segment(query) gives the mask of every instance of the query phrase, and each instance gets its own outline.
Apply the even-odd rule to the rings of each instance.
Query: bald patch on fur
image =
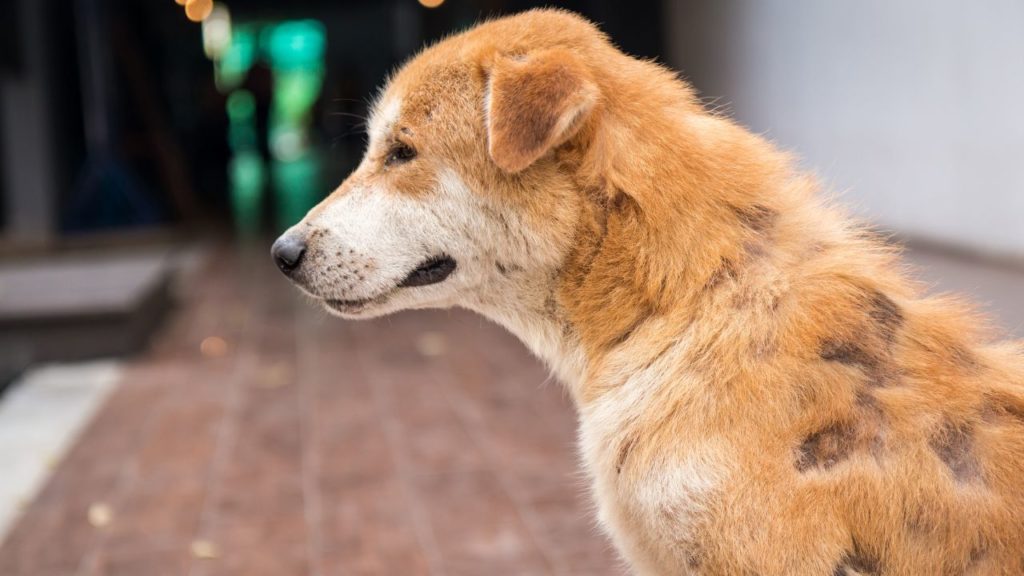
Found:
[[[973,427],[964,423],[955,423],[947,420],[931,439],[930,445],[937,456],[947,467],[955,481],[962,484],[976,483],[982,480],[982,470],[975,451],[974,432]]]

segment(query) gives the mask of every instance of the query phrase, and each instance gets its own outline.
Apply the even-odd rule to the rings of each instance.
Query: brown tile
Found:
[[[89,576],[183,576],[188,574],[191,559],[187,540],[174,543],[150,544],[106,550],[100,554],[94,572]]]
[[[324,546],[324,574],[357,574],[361,575],[390,574],[430,574],[428,554],[416,532],[415,519],[399,481],[393,477],[361,478],[349,477],[347,482],[342,484],[327,483],[323,489],[322,512],[325,539]]]
[[[64,576],[75,573],[82,562],[95,548],[97,541],[97,530],[88,523],[87,516],[88,505],[80,505],[67,502],[59,502],[46,506],[32,506],[12,529],[0,549],[0,574],[7,576]]]
[[[201,574],[305,574],[309,572],[309,547],[302,489],[295,477],[284,477],[273,472],[255,472],[248,480],[226,484],[215,508],[213,526],[203,537],[213,543],[218,551],[218,558],[211,560],[196,560]]]
[[[166,479],[158,481],[136,483],[125,497],[113,506],[113,519],[106,532],[103,544],[104,551],[109,554],[145,549],[156,544],[190,542],[196,535],[206,492],[205,485],[194,479]]]
[[[201,573],[211,576],[308,576],[310,572],[307,557],[307,551],[304,545],[287,542],[285,543],[269,543],[255,547],[224,550],[216,559],[200,560]]]
[[[186,394],[176,395],[167,401],[160,413],[156,415],[149,434],[140,448],[137,473],[143,481],[172,481],[180,483],[195,482],[204,479],[212,462],[220,429],[223,422],[227,398],[227,389],[214,389],[214,384],[203,381],[204,375],[193,374]]]
[[[530,533],[523,524],[515,505],[508,498],[495,477],[488,472],[441,474],[415,477],[416,495],[426,510],[442,557],[445,573],[452,575],[502,574],[550,574],[550,568]]]
[[[413,339],[406,335],[404,343],[395,342],[383,355],[393,360],[381,360],[381,354],[368,350],[363,359],[363,371],[373,389],[382,418],[393,428],[394,441],[398,443],[401,458],[407,460],[409,467],[419,473],[437,473],[459,471],[471,472],[483,469],[485,462],[474,439],[469,436],[465,427],[449,403],[442,381],[446,374],[439,364],[444,360],[423,358],[408,342]],[[383,335],[372,334],[370,341],[385,341]]]

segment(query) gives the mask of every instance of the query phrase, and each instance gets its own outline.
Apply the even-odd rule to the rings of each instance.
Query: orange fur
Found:
[[[1024,574],[1024,355],[1020,344],[994,343],[977,317],[954,299],[927,296],[899,270],[897,254],[817,196],[816,182],[794,171],[790,157],[729,120],[702,109],[690,88],[666,68],[621,54],[592,24],[564,11],[539,10],[485,23],[427,49],[401,70],[384,93],[403,100],[401,115],[388,134],[412,140],[423,158],[419,167],[387,172],[372,160],[385,152],[372,144],[365,163],[337,194],[360,182],[383,180],[401,192],[429,190],[441,165],[451,167],[469,188],[546,235],[544,245],[567,247],[549,281],[518,287],[542,323],[552,324],[564,349],[537,349],[566,379],[580,412],[582,458],[592,479],[603,525],[636,571],[642,574],[749,574],[826,575]],[[531,341],[530,323],[484,302],[476,306]]]

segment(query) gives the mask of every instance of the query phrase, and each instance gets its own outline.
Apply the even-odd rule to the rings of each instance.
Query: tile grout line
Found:
[[[233,365],[227,381],[228,389],[222,423],[217,432],[215,449],[211,459],[204,483],[206,487],[199,519],[197,520],[193,541],[210,537],[217,524],[216,511],[223,492],[223,476],[231,454],[235,448],[241,413],[245,405],[246,392],[243,377],[255,364],[255,353],[251,348],[251,335],[247,328],[252,317],[251,309],[238,330],[239,338]],[[190,576],[199,576],[205,572],[204,559],[197,559],[194,554],[190,554],[189,568],[186,573]],[[250,307],[254,305],[251,291],[246,299]],[[240,263],[236,261],[234,266],[241,267]]]
[[[381,391],[381,386],[371,382],[370,388],[374,404],[383,428],[398,480],[408,507],[416,537],[425,554],[429,571],[432,576],[445,576],[440,549],[428,517],[422,508],[411,480],[414,474],[410,469],[408,459],[403,457],[400,446],[401,424],[395,417]],[[354,353],[359,375],[369,378],[363,350],[355,346]]]
[[[302,464],[304,515],[307,527],[308,550],[311,576],[322,576],[324,572],[323,516],[322,512],[323,502],[319,481],[320,465],[318,439],[319,424],[316,411],[314,380],[310,376],[309,368],[312,364],[311,346],[317,345],[316,339],[306,336],[307,321],[304,312],[300,310],[294,314],[295,333],[295,380],[298,387],[299,412],[306,417],[299,417],[300,435],[302,446]]]
[[[253,354],[249,351],[239,354],[227,382],[229,388],[222,422],[216,435],[216,446],[210,462],[204,483],[206,487],[200,516],[196,523],[193,541],[208,539],[217,523],[216,508],[223,492],[223,475],[231,454],[235,447],[240,415],[245,404],[245,394],[242,377],[253,363]],[[190,567],[187,573],[193,576],[203,573],[201,560],[191,556]]]

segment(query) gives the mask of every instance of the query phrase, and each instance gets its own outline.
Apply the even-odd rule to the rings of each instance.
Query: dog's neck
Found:
[[[696,315],[710,287],[724,278],[735,279],[736,268],[778,249],[770,245],[772,234],[765,229],[780,226],[777,218],[787,195],[777,193],[792,183],[787,160],[775,152],[768,143],[722,119],[696,111],[682,115],[664,111],[643,125],[646,130],[659,123],[661,132],[677,142],[675,146],[649,145],[643,135],[617,129],[614,142],[596,135],[585,153],[607,159],[605,163],[574,160],[574,166],[590,166],[579,174],[581,205],[574,245],[560,269],[515,285],[503,301],[477,309],[514,333],[568,385],[578,403],[586,403],[617,382],[605,382],[609,356],[627,356],[641,366],[675,340]],[[737,162],[747,163],[741,180],[731,168]],[[619,147],[631,150],[630,159],[614,152]],[[676,328],[649,329],[657,323]],[[639,165],[635,158],[648,159]]]
[[[555,377],[575,392],[585,377],[588,366],[585,353],[576,331],[569,321],[567,312],[558,299],[558,275],[556,271],[543,271],[530,273],[521,270],[515,277],[509,278],[501,285],[492,287],[492,293],[501,295],[497,298],[470,303],[468,307],[501,325],[522,341],[533,354],[545,362]]]
[[[790,259],[774,241],[784,235],[809,245],[823,227],[811,218],[796,222],[798,207],[810,205],[788,158],[768,142],[722,117],[704,111],[690,89],[681,82],[650,82],[650,78],[666,72],[652,64],[622,59],[616,73],[598,79],[605,98],[572,139],[541,161],[558,163],[557,173],[573,178],[579,199],[573,244],[557,270],[528,270],[533,276],[512,280],[500,290],[508,296],[473,307],[512,331],[566,383],[580,404],[621,383],[622,366],[611,370],[608,358],[626,358],[642,366],[673,342],[707,306],[707,300],[719,284],[748,282],[757,273],[742,273],[752,266],[768,269]],[[704,320],[724,323],[723,317]]]

